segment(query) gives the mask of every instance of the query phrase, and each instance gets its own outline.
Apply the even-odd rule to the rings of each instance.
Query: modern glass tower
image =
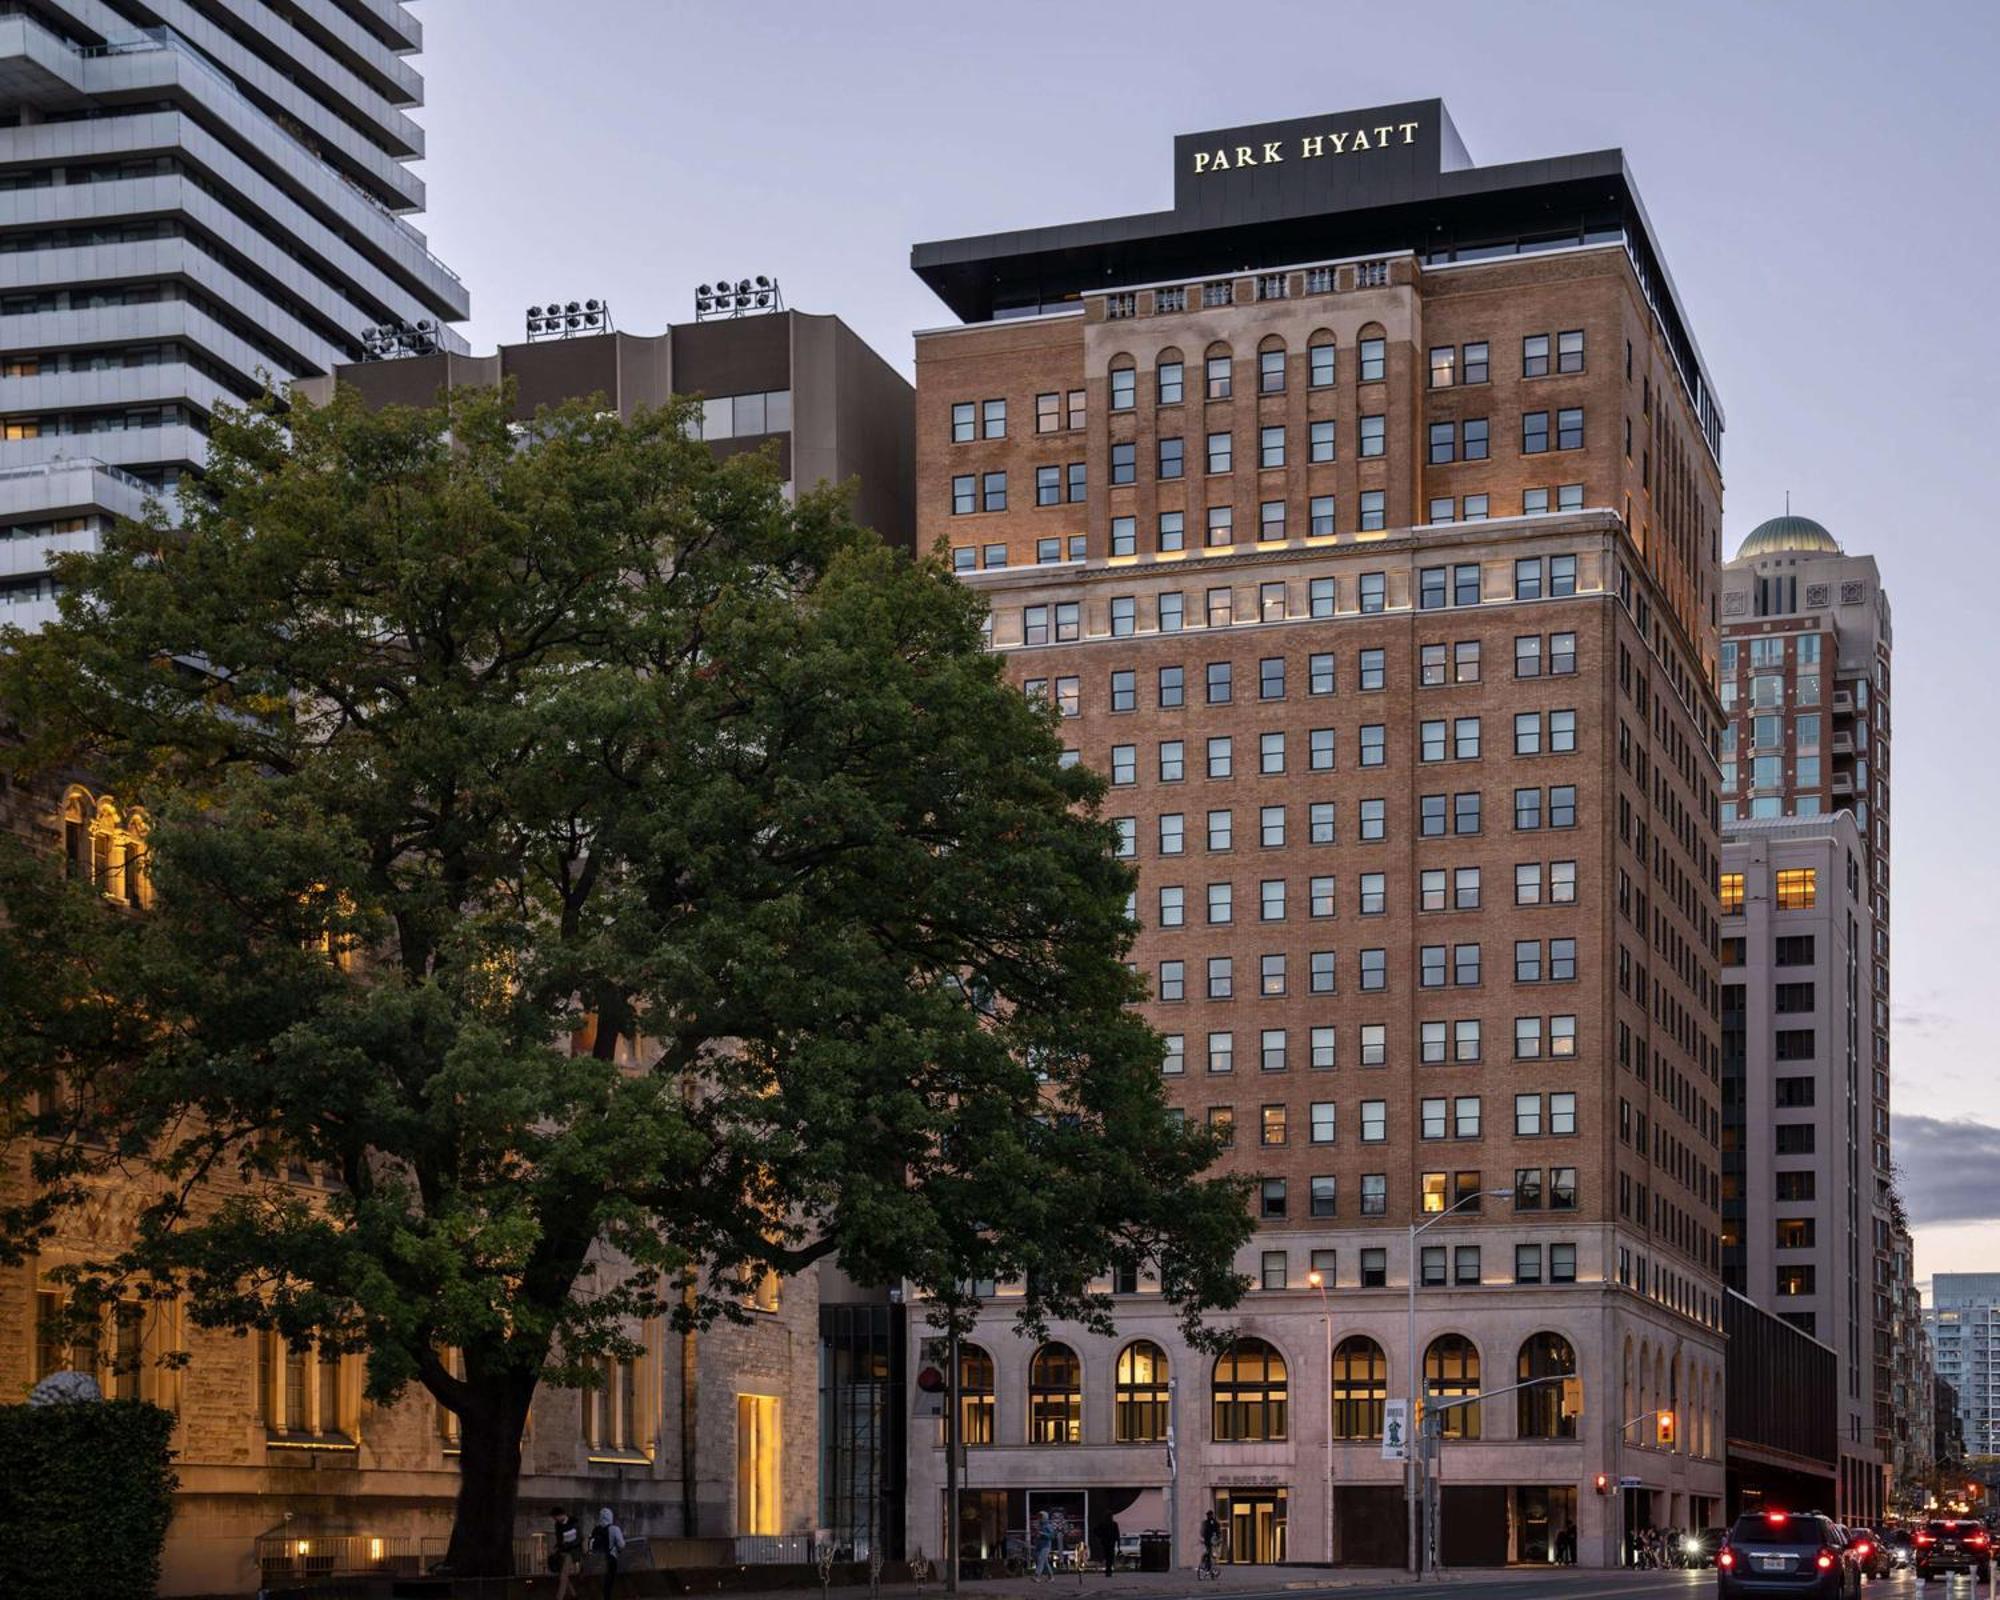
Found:
[[[108,517],[139,512],[146,496],[203,464],[213,409],[390,345],[464,348],[445,324],[468,316],[467,290],[406,218],[422,209],[425,187],[408,165],[423,155],[423,132],[412,119],[424,86],[410,59],[422,46],[422,27],[397,0],[0,0],[0,621],[38,627],[54,610],[46,553],[91,546]]]

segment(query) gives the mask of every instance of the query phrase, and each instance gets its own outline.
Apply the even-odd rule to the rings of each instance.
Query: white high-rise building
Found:
[[[397,0],[0,0],[0,622],[38,627],[54,613],[46,553],[91,546],[108,517],[138,513],[147,494],[202,466],[212,410],[392,343],[465,347],[445,324],[468,315],[467,291],[406,218],[422,209],[425,187],[408,165],[423,155],[423,132],[411,119],[424,86],[410,59],[422,46],[422,27]]]

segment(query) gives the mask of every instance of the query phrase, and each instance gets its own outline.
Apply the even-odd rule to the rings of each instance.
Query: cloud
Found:
[[[1893,1127],[1895,1159],[1905,1202],[1913,1225],[2000,1220],[2000,1127],[1962,1119],[1947,1120],[1918,1115],[1897,1115]]]

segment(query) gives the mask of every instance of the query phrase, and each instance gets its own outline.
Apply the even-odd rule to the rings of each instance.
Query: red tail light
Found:
[[[1717,1564],[1720,1569],[1727,1570],[1733,1568],[1736,1563],[1736,1556],[1733,1550],[1725,1546],[1717,1554]]]
[[[1967,1537],[1966,1543],[1974,1548],[1983,1549],[1989,1545],[1989,1536],[1983,1532],[1974,1532]]]
[[[1858,1540],[1853,1547],[1858,1558],[1864,1558],[1871,1553],[1873,1546],[1868,1540]]]
[[[1788,1513],[1780,1510],[1776,1510],[1765,1513],[1766,1520],[1769,1524],[1776,1526],[1784,1524],[1788,1519]]]
[[[1824,1571],[1829,1570],[1835,1565],[1835,1556],[1831,1550],[1822,1549],[1816,1559],[1816,1564],[1819,1570]]]
[[[1929,1546],[1936,1542],[1935,1536],[1926,1532],[1918,1532],[1914,1537],[1915,1543],[1920,1546]]]

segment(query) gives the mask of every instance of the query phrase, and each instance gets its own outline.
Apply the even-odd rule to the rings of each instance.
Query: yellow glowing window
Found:
[[[1446,1205],[1446,1174],[1439,1172],[1421,1173],[1421,1209],[1425,1214],[1442,1213]]]
[[[1720,876],[1721,909],[1724,915],[1739,913],[1742,909],[1744,897],[1744,875],[1740,873],[1725,873]]]
[[[1776,875],[1776,900],[1778,908],[1785,910],[1807,909],[1816,906],[1816,869],[1812,868],[1779,869]]]
[[[782,1529],[780,1400],[776,1397],[740,1393],[737,1397],[737,1531],[742,1534],[778,1534]]]

